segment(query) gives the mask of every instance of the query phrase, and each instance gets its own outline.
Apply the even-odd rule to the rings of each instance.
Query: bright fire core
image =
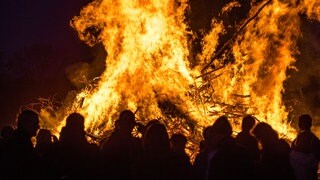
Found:
[[[236,38],[230,49],[234,59],[233,63],[224,64],[226,55],[214,60],[212,64],[219,69],[202,77],[203,74],[213,70],[209,67],[205,72],[201,72],[204,66],[209,63],[217,51],[218,39],[225,31],[225,27],[217,20],[212,19],[212,29],[202,38],[202,52],[196,55],[195,62],[191,66],[191,45],[193,32],[189,30],[185,15],[189,7],[187,0],[96,0],[84,7],[79,15],[72,20],[72,26],[78,31],[80,39],[91,45],[102,43],[108,55],[105,60],[106,69],[94,86],[80,90],[72,102],[60,109],[60,114],[53,123],[55,127],[61,127],[63,123],[62,119],[72,112],[79,112],[85,116],[87,132],[100,137],[112,128],[120,111],[126,109],[137,111],[136,116],[140,122],[146,122],[152,119],[159,118],[164,121],[170,132],[182,132],[189,136],[197,136],[201,128],[212,124],[218,116],[227,115],[232,123],[235,131],[239,130],[239,120],[246,114],[254,115],[258,120],[268,122],[281,134],[286,135],[289,139],[293,138],[295,131],[287,121],[288,112],[282,101],[283,83],[287,78],[286,70],[291,67],[295,61],[294,55],[298,52],[296,42],[300,35],[300,14],[304,13],[309,19],[320,20],[320,4],[318,0],[274,0],[267,4],[258,16],[254,18]],[[248,18],[252,16],[265,2],[252,5]],[[175,109],[173,114],[178,111],[182,116],[169,114],[170,108]]]

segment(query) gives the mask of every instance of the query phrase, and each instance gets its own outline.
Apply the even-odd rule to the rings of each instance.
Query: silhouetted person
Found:
[[[242,121],[242,131],[236,136],[236,140],[237,144],[244,148],[249,153],[251,158],[252,158],[252,163],[254,163],[254,161],[258,160],[259,156],[259,152],[258,143],[257,139],[251,134],[251,131],[255,124],[255,120],[251,115],[244,117]]]
[[[4,141],[6,141],[12,137],[14,133],[14,128],[12,126],[8,125],[3,127],[1,132],[1,136]]]
[[[173,154],[177,160],[177,164],[178,172],[181,172],[180,177],[183,179],[193,179],[192,167],[191,165],[189,156],[186,154],[185,150],[187,142],[187,138],[182,134],[173,134],[171,137],[170,142],[170,146],[173,153]]]
[[[143,135],[149,127],[154,124],[159,124],[160,123],[161,124],[159,120],[157,119],[153,119],[149,121],[148,122],[145,126],[144,130],[142,131],[144,132]]]
[[[204,180],[208,178],[209,167],[209,162],[213,156],[216,152],[217,151],[217,147],[216,143],[213,142],[212,139],[214,137],[213,130],[212,126],[207,126],[209,127],[204,128],[202,135],[204,139],[202,142],[203,147],[201,148],[200,146],[200,151],[197,155],[195,159],[195,161],[193,165],[193,170],[195,177],[195,179],[200,180]]]
[[[180,156],[184,159],[189,162],[190,160],[189,156],[187,155],[185,151],[187,140],[187,138],[182,134],[174,134],[171,136],[170,143],[171,149],[173,152],[179,156]]]
[[[255,135],[262,145],[262,150],[260,159],[257,164],[257,179],[274,180],[274,179],[278,180],[293,179],[293,171],[289,161],[290,145],[284,140],[278,138],[277,132],[268,124],[264,122],[260,123],[254,128],[253,133]]]
[[[147,123],[142,129],[141,134],[142,132],[141,143],[141,148],[142,146],[142,140],[143,142],[146,134],[147,129],[152,125],[155,124],[161,124],[159,120],[157,119],[153,119],[147,122]]]
[[[2,156],[4,152],[3,152],[8,140],[13,136],[14,132],[14,130],[12,126],[8,125],[7,125],[3,127],[1,132],[0,141],[0,162],[2,162]]]
[[[66,120],[66,125],[62,129],[60,133],[60,139],[57,145],[57,154],[58,158],[56,163],[58,168],[58,178],[67,179],[91,179],[95,178],[96,173],[91,173],[97,169],[98,163],[95,161],[97,160],[98,148],[95,144],[89,144],[85,137],[84,122],[84,117],[77,113],[73,113],[68,116]]]
[[[297,136],[293,142],[291,146],[292,150],[290,154],[290,158],[291,164],[294,169],[295,176],[297,180],[305,180],[303,179],[318,180],[317,175],[318,165],[320,158],[320,141],[311,131],[312,119],[309,115],[305,114],[300,116],[298,124],[300,130]]]
[[[136,123],[135,120],[135,115],[129,110],[125,110],[120,113],[119,119],[116,121],[117,127],[112,134],[108,140],[104,142],[102,146],[103,164],[103,169],[106,178],[113,179],[130,179],[131,169],[133,164],[141,153],[142,149],[141,145],[141,141],[137,138],[133,137],[131,133]]]
[[[5,167],[2,169],[5,176],[3,179],[35,179],[40,178],[38,172],[39,168],[39,160],[33,147],[31,140],[32,137],[36,135],[37,131],[39,128],[39,121],[37,113],[30,110],[26,110],[19,114],[17,121],[17,128],[14,132],[11,138],[8,140],[4,154],[4,161]]]
[[[37,154],[39,157],[41,166],[39,171],[44,179],[53,179],[56,175],[57,171],[54,161],[55,163],[56,157],[57,159],[55,152],[56,149],[55,144],[52,139],[52,136],[50,131],[46,129],[40,129],[37,135],[36,139],[36,143],[35,150]]]
[[[52,141],[52,137],[50,131],[46,129],[40,129],[36,138],[36,144],[35,148],[37,152],[40,156],[41,157],[43,156],[53,143]]]
[[[212,127],[212,138],[213,144],[216,144],[217,148],[215,153],[209,162],[209,170],[208,179],[212,180],[229,179],[227,180],[238,179],[253,179],[253,167],[250,163],[249,156],[247,152],[241,147],[237,145],[234,138],[232,136],[232,128],[228,120],[225,116],[221,116],[214,123]]]
[[[170,149],[170,143],[169,139],[168,134],[164,125],[159,123],[154,123],[147,128],[145,134],[143,141],[143,156],[135,163],[133,171],[132,170],[133,179],[146,180],[152,179],[163,180],[180,179],[185,178],[180,176],[182,172],[178,172],[179,168],[177,165],[179,165],[179,160],[175,157]]]

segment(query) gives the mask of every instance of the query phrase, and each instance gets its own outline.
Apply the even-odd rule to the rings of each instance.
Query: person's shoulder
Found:
[[[238,133],[238,135],[236,137],[237,140],[243,139],[247,140],[248,139],[255,139],[253,140],[257,139],[252,135],[249,133],[242,132]]]
[[[16,130],[15,130],[12,136],[12,138],[11,136],[8,140],[9,145],[11,143],[15,143],[24,141],[28,140],[28,139],[24,132]]]
[[[280,139],[276,142],[273,144],[273,148],[276,152],[280,153],[284,153],[286,154],[290,153],[290,145],[287,141],[287,140],[280,138],[282,139]]]
[[[120,133],[116,131],[114,131],[106,140],[105,142],[108,143],[113,143],[115,141],[120,141],[121,137]]]
[[[312,132],[312,143],[313,143],[315,147],[319,148],[319,152],[320,150],[320,141],[318,137],[314,134]]]
[[[316,140],[320,141],[318,137],[313,133],[311,132],[312,135],[314,139],[318,139]]]
[[[304,141],[308,141],[316,139],[319,139],[310,131],[302,131],[304,132],[300,132],[297,136],[296,139],[299,139]]]

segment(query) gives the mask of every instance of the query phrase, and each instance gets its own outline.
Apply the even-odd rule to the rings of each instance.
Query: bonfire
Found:
[[[295,56],[298,52],[297,41],[301,33],[299,27],[301,19],[301,14],[305,14],[309,20],[320,20],[320,3],[316,0],[269,0],[252,3],[246,17],[233,27],[231,34],[222,19],[216,18],[211,19],[211,28],[200,35],[190,28],[190,23],[186,17],[191,8],[188,0],[95,0],[83,8],[78,16],[74,17],[69,24],[78,32],[79,38],[91,46],[102,43],[107,54],[104,60],[106,68],[99,78],[86,80],[86,86],[69,94],[65,101],[61,103],[55,103],[51,100],[42,100],[40,105],[29,107],[37,110],[41,116],[43,126],[56,132],[64,125],[65,118],[72,112],[78,112],[84,115],[86,119],[85,126],[90,139],[98,142],[106,137],[113,128],[120,111],[126,109],[132,110],[136,115],[137,121],[144,124],[153,119],[158,119],[167,126],[169,133],[183,133],[189,138],[189,151],[194,153],[201,138],[201,133],[204,127],[211,125],[220,115],[225,115],[229,118],[236,134],[240,130],[239,126],[242,118],[246,115],[252,115],[259,121],[267,122],[283,136],[292,140],[296,133],[288,116],[289,111],[284,105],[282,96],[284,92],[283,83],[288,77],[285,72],[290,68],[294,68]],[[235,1],[221,8],[221,14],[227,13],[234,8],[239,8],[239,4]],[[219,38],[229,33],[227,40],[223,42]],[[199,41],[201,48],[195,48],[195,41]]]

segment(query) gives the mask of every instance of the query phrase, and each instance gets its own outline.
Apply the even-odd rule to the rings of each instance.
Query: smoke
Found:
[[[107,54],[103,47],[101,43],[100,43],[95,46],[91,48],[91,53],[92,55],[84,62],[80,62],[73,64],[66,68],[66,74],[68,79],[72,85],[78,89],[84,88],[89,85],[95,82],[92,82],[104,72],[106,68],[104,60],[106,58]]]

